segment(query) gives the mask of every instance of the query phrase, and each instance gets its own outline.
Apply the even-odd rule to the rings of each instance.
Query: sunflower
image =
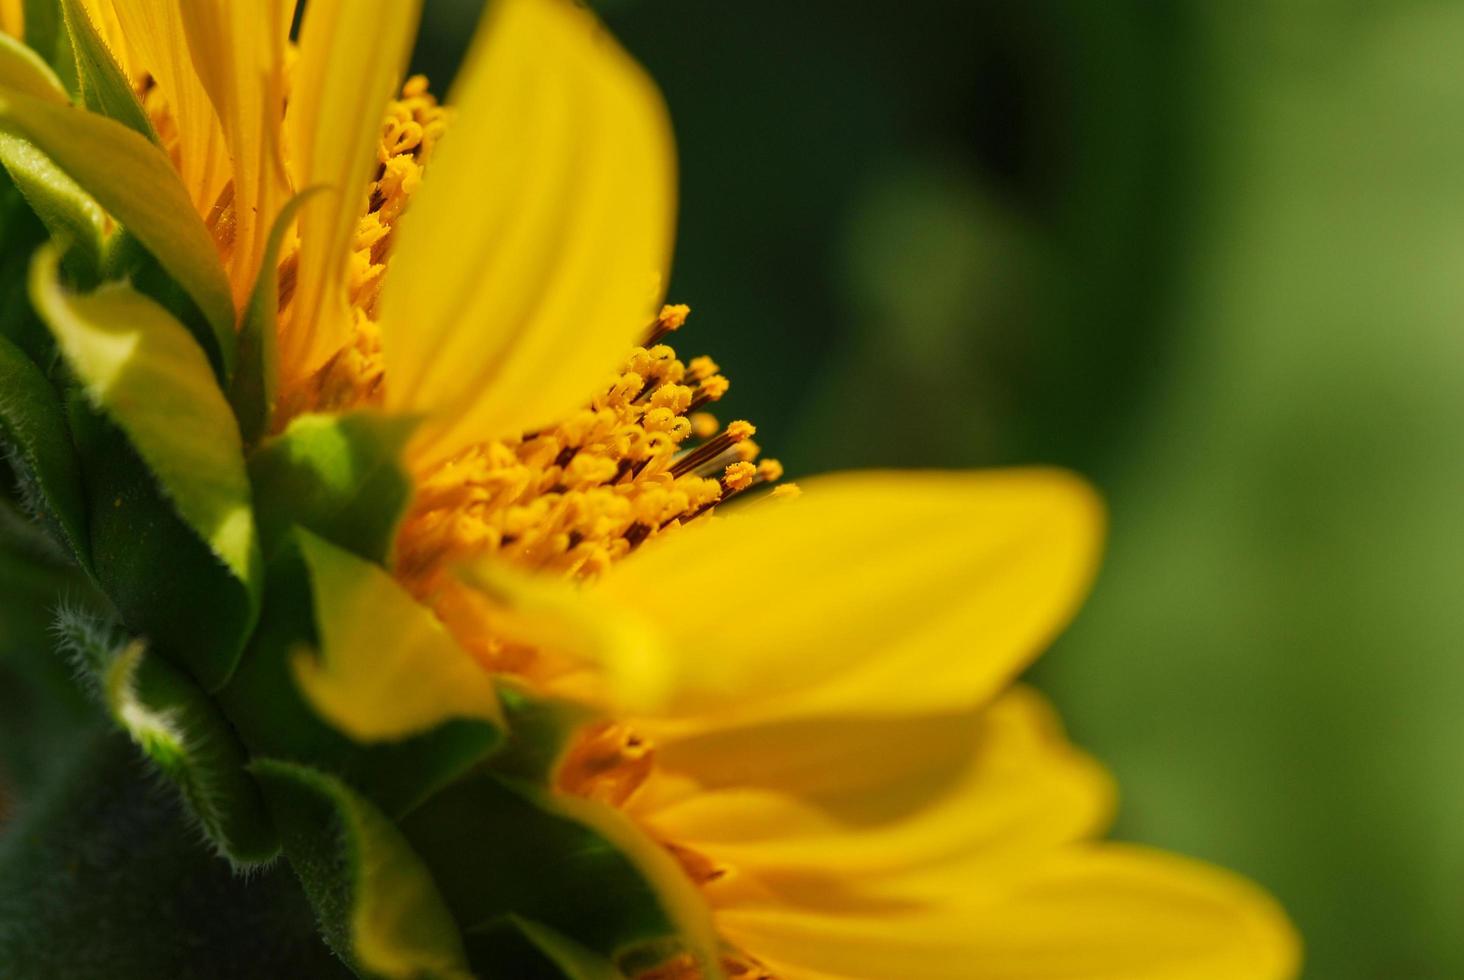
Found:
[[[1069,745],[1049,705],[1013,679],[1070,618],[1094,574],[1103,509],[1080,479],[1055,471],[848,474],[787,486],[743,419],[723,425],[708,411],[729,385],[710,358],[681,359],[665,340],[687,322],[687,307],[663,304],[674,222],[674,153],[666,111],[653,85],[586,10],[566,0],[498,0],[445,106],[419,77],[400,83],[421,5],[401,0],[310,0],[295,46],[287,40],[294,2],[93,0],[62,5],[78,54],[101,42],[81,85],[97,118],[81,118],[44,65],[6,48],[0,115],[85,190],[61,247],[95,233],[95,277],[103,280],[129,234],[188,295],[189,327],[124,287],[72,292],[55,249],[33,268],[34,301],[92,400],[124,430],[186,521],[246,587],[269,575],[256,461],[344,417],[401,421],[397,460],[411,485],[379,559],[306,535],[298,547],[313,588],[315,644],[290,651],[289,674],[317,715],[360,744],[397,743],[463,717],[502,725],[507,701],[571,706],[544,776],[552,807],[606,832],[645,860],[688,932],[711,931],[716,956],[676,955],[634,967],[640,977],[889,978],[1287,978],[1297,970],[1298,944],[1283,913],[1257,888],[1225,872],[1138,847],[1098,842],[1114,806],[1104,770]],[[206,380],[149,409],[149,387],[186,369]],[[242,646],[202,686],[227,693]],[[0,5],[0,27],[17,28],[15,5]],[[191,405],[220,424],[181,421]]]

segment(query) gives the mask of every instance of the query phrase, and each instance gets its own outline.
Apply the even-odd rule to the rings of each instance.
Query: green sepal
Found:
[[[53,387],[30,359],[8,340],[0,336],[0,431],[14,472],[20,482],[28,508],[40,514],[83,567],[90,567],[86,508],[80,473],[63,407]]]
[[[263,788],[291,864],[316,910],[322,935],[333,950],[364,977],[470,979],[461,933],[427,869],[389,819],[342,781],[310,767],[271,759],[258,759],[252,767]]]
[[[80,606],[83,602],[104,604],[74,565],[56,563],[57,546],[48,534],[26,519],[7,502],[0,510],[0,592],[4,611],[0,615],[0,762],[6,793],[15,799],[27,800],[54,770],[58,758],[96,714],[96,706],[79,691],[70,665],[53,650],[56,597],[66,596],[68,605]]]
[[[467,719],[501,728],[504,722],[494,679],[432,612],[381,567],[300,528],[295,534],[311,578],[317,650],[295,650],[290,661],[296,683],[316,712],[344,733],[365,744],[386,744],[429,731],[453,719]]]
[[[66,89],[56,73],[41,55],[18,39],[0,32],[0,88],[10,89],[41,98],[64,103],[69,101]]]
[[[149,638],[154,649],[188,671],[206,690],[215,691],[232,673],[256,615],[255,598],[179,516],[173,504],[163,496],[156,479],[118,428],[101,416],[78,394],[67,406],[87,494],[90,551],[96,579],[116,607],[130,632]]]
[[[579,731],[604,716],[602,712],[583,703],[569,700],[537,697],[513,680],[505,679],[499,686],[500,701],[506,718],[508,737],[503,746],[490,761],[491,769],[500,775],[532,784],[552,785],[559,762]]]
[[[48,232],[6,171],[0,166],[0,245],[0,335],[10,339],[37,364],[43,366],[54,363],[55,351],[49,332],[28,302],[28,262],[36,248],[46,241]]]
[[[235,316],[229,284],[209,232],[193,208],[188,192],[164,152],[145,137],[112,119],[13,89],[0,89],[0,127],[29,141],[116,218],[191,299],[207,320],[195,336],[224,380],[232,376],[235,354]]]
[[[431,870],[467,941],[470,962],[485,969],[496,958],[503,922],[518,918],[541,924],[591,954],[628,968],[648,969],[684,951],[697,959],[707,980],[722,977],[706,902],[672,857],[619,812],[596,802],[562,796],[534,786],[480,771],[455,783],[401,821],[401,830]]]
[[[76,79],[74,59],[58,0],[23,0],[23,11],[25,42],[33,50],[60,76],[68,91],[73,91]]]
[[[331,979],[352,976],[318,937],[312,908],[284,861],[241,877],[203,846],[174,792],[162,792],[128,739],[99,721],[78,727],[76,745],[47,759],[46,783],[29,796],[0,836],[0,975],[9,980],[104,978],[108,980],[252,980],[271,978]]]
[[[84,103],[91,110],[118,121],[156,144],[161,142],[127,78],[104,41],[100,36],[79,0],[60,0],[64,22],[74,56],[79,85]]]
[[[402,452],[416,424],[412,420],[369,411],[339,415],[305,415],[295,418],[281,435],[263,444],[248,461],[265,554],[275,552],[291,527],[297,525],[365,559],[387,564],[399,524],[412,492],[412,483],[402,464]]]
[[[548,927],[519,917],[508,916],[494,922],[480,925],[465,936],[470,948],[470,957],[475,973],[481,977],[521,980],[627,980],[631,976],[606,958],[587,949]]]
[[[252,640],[236,674],[217,697],[252,754],[281,758],[323,768],[339,775],[393,818],[407,814],[489,756],[502,743],[503,733],[495,724],[456,718],[422,734],[396,741],[362,746],[322,720],[304,700],[291,671],[291,657],[301,650],[318,646],[310,577],[292,537],[270,565],[262,612]]]
[[[533,946],[554,964],[567,980],[623,980],[624,975],[613,963],[547,926],[527,919],[513,917],[511,921]]]
[[[36,146],[18,135],[0,132],[0,160],[20,193],[62,251],[67,270],[83,282],[96,284],[107,262],[109,222],[101,206]],[[68,99],[59,79],[36,53],[8,35],[0,34],[0,87],[13,89],[64,106]]]
[[[239,423],[246,446],[252,446],[270,430],[277,395],[278,375],[277,325],[279,301],[278,255],[301,204],[326,188],[318,186],[300,192],[290,199],[280,211],[271,230],[249,302],[240,325],[236,369],[229,388],[229,398]]]
[[[89,294],[71,294],[60,285],[54,249],[48,246],[36,253],[31,276],[31,300],[51,328],[63,356],[93,405],[121,428],[182,520],[236,580],[245,598],[241,632],[209,639],[226,644],[226,656],[210,658],[195,675],[211,691],[221,685],[232,670],[257,606],[263,575],[238,427],[201,350],[188,332],[160,306],[124,285],[109,285]],[[144,575],[154,587],[172,585],[171,576],[159,576],[164,564]]]
[[[258,787],[245,769],[248,760],[242,745],[211,699],[183,673],[163,659],[147,653],[143,641],[129,640],[90,618],[64,611],[56,624],[63,648],[70,650],[82,676],[89,676],[109,716],[174,786],[212,845],[238,869],[270,861],[277,855],[279,846]]]
[[[91,285],[100,281],[107,262],[108,233],[105,213],[93,198],[28,141],[8,133],[0,133],[0,160],[16,186],[60,250],[67,269],[78,281]]]

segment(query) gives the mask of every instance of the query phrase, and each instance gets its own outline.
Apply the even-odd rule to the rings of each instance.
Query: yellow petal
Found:
[[[282,157],[281,135],[284,100],[284,55],[294,0],[177,0],[194,69],[219,119],[232,163],[235,223],[230,267],[236,309],[243,306],[251,289],[274,219],[291,192]]]
[[[657,746],[658,769],[695,780],[698,792],[661,807],[652,799],[632,801],[634,811],[660,838],[690,847],[771,887],[825,899],[833,896],[821,884],[833,874],[851,894],[867,883],[871,894],[880,891],[876,877],[957,859],[994,869],[1019,865],[1037,853],[1099,832],[1112,814],[1112,781],[1096,763],[1070,746],[1052,709],[1037,692],[1020,687],[976,714],[905,719],[845,719],[781,723],[758,729],[722,732]]]
[[[168,106],[178,133],[177,165],[197,212],[207,215],[230,177],[230,164],[218,118],[192,62],[180,10],[176,4],[154,0],[111,0],[110,5],[130,52],[130,73],[135,82],[144,72],[154,80]]]
[[[319,713],[343,731],[361,741],[398,739],[427,730],[451,718],[472,718],[503,724],[493,680],[452,638],[428,610],[415,602],[384,570],[307,533],[297,531],[310,573],[321,646],[319,658],[302,652],[292,662],[298,685]]]
[[[442,457],[470,443],[523,431],[550,421],[586,401],[652,321],[669,262],[674,210],[674,153],[665,108],[653,85],[586,10],[568,0],[502,0],[490,14],[454,92],[455,119],[403,224],[382,300],[382,332],[390,409],[435,414],[415,451],[422,457]]]
[[[346,291],[347,265],[366,187],[374,167],[385,107],[400,83],[420,13],[420,0],[313,0],[305,9],[286,125],[290,144],[290,165],[295,187],[325,186],[332,191],[305,204],[300,217],[299,269],[288,329],[282,332],[279,348],[283,382],[304,378],[349,340],[352,326]]]
[[[24,0],[0,0],[0,31],[13,37],[23,37],[23,6]]]
[[[725,726],[754,716],[861,714],[867,716],[966,710],[985,700],[1032,660],[1065,624],[1088,587],[1098,556],[1103,521],[1100,502],[1084,482],[1059,470],[1016,470],[968,473],[863,473],[809,481],[800,499],[761,502],[714,523],[658,539],[611,571],[595,590],[597,601],[636,611],[664,638],[662,656],[621,664],[608,652],[612,693],[625,711],[702,726]]]
[[[1058,851],[1015,884],[994,890],[959,864],[948,870],[948,902],[919,909],[887,910],[877,914],[834,915],[766,907],[724,909],[717,914],[718,929],[729,941],[766,962],[784,980],[810,980],[815,977],[920,980],[1286,980],[1297,974],[1301,946],[1283,911],[1262,890],[1230,873],[1178,857],[1121,845],[1096,845]]]

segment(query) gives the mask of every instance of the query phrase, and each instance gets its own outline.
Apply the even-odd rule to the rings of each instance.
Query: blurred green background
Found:
[[[1464,600],[1464,187],[1464,4],[1407,0],[1246,2],[848,0],[621,0],[601,5],[607,20],[663,86],[680,136],[683,200],[673,295],[696,310],[680,346],[714,354],[735,382],[727,413],[757,420],[764,443],[797,474],[859,465],[958,466],[1047,461],[1080,469],[1101,485],[1112,507],[1111,543],[1103,577],[1078,623],[1033,674],[1061,705],[1075,737],[1114,767],[1126,794],[1118,834],[1213,859],[1257,878],[1284,900],[1309,940],[1309,978],[1397,980],[1464,977]],[[431,0],[419,64],[442,81],[468,36],[477,1]]]

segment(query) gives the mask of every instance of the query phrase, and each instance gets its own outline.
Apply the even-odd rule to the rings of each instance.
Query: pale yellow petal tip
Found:
[[[1217,980],[1294,980],[1300,974],[1304,956],[1304,940],[1279,901],[1256,882],[1228,869],[1192,858],[1137,845],[1108,843],[1094,846],[1097,862],[1133,876],[1132,880],[1147,879],[1173,893],[1170,902],[1175,909],[1190,909],[1197,915],[1208,905],[1211,929],[1196,932],[1212,937],[1207,948],[1196,948],[1194,977]],[[1199,964],[1213,965],[1207,973]]]

